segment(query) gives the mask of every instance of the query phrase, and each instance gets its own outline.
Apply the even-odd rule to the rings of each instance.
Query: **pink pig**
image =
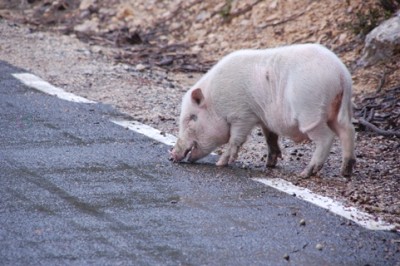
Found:
[[[330,151],[335,134],[340,138],[343,156],[341,171],[342,176],[351,176],[355,160],[354,149],[355,143],[354,128],[351,122],[352,112],[351,96],[352,92],[352,81],[349,71],[336,55],[321,45],[315,44],[303,44],[263,50],[242,50],[231,53],[222,59],[189,90],[183,98],[180,118],[179,137],[177,142],[170,154],[173,161],[178,162],[185,159],[194,162],[207,155],[220,145],[228,143],[228,146],[217,162],[217,166],[223,166],[233,162],[237,157],[239,149],[255,126],[259,125],[264,133],[268,148],[267,166],[274,167],[281,152],[278,143],[278,136],[286,136],[297,142],[310,139],[315,142],[316,148],[310,162],[300,175],[306,177],[316,174],[322,167]]]

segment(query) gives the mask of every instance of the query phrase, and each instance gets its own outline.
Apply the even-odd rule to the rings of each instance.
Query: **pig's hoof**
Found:
[[[229,155],[231,154],[225,153],[223,153],[220,157],[217,163],[215,164],[218,166],[224,166],[228,165],[230,161],[232,158],[233,157]]]
[[[310,177],[312,173],[311,172],[309,169],[306,169],[302,171],[299,175],[301,178],[306,179]]]
[[[223,167],[221,166],[226,166],[228,163],[228,158],[222,157],[217,161],[216,166]]]
[[[301,172],[300,176],[303,178],[309,178],[311,176],[317,175],[320,170],[322,167],[322,165],[309,165]]]
[[[277,163],[278,159],[278,155],[276,154],[270,154],[272,155],[268,155],[267,160],[267,167],[275,167]]]
[[[343,163],[341,170],[341,175],[344,177],[351,177],[353,168],[355,164],[356,160],[354,159],[350,159]]]

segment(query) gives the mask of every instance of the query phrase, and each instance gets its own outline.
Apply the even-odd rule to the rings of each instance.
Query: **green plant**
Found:
[[[226,0],[225,3],[225,4],[220,11],[220,15],[225,19],[229,18],[232,7],[232,4],[233,0]]]
[[[399,10],[400,6],[400,0],[379,0],[380,4],[384,9],[392,14]]]
[[[391,17],[396,11],[400,9],[400,0],[376,0],[375,4],[371,5],[369,8],[365,8],[355,13],[355,17],[352,21],[344,25],[351,30],[354,34],[364,36],[366,35],[376,27],[383,21]],[[350,4],[350,0],[347,0],[347,4],[351,5]]]

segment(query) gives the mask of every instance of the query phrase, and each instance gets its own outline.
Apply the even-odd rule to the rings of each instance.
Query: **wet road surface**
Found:
[[[128,118],[111,107],[101,104],[85,104],[68,102],[27,88],[12,77],[11,73],[24,72],[0,61],[0,265],[84,265],[88,264],[125,265],[400,265],[399,234],[392,232],[370,231],[317,207],[253,181],[249,177],[261,177],[262,173],[230,167],[218,168],[212,165],[216,158],[209,157],[200,164],[172,164],[167,159],[168,147],[110,122],[110,119]]]

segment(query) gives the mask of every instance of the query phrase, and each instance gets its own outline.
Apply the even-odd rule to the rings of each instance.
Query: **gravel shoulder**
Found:
[[[181,98],[186,90],[200,77],[201,73],[184,73],[170,72],[162,68],[154,67],[138,70],[135,65],[116,63],[113,56],[118,48],[83,43],[75,37],[56,33],[34,31],[28,26],[0,19],[0,59],[31,72],[65,90],[90,99],[112,105],[137,120],[169,133],[176,135],[178,128],[177,121]],[[248,168],[254,171],[263,171],[265,175],[283,178],[320,194],[329,196],[344,202],[349,206],[356,206],[372,214],[396,225],[400,230],[400,165],[398,156],[399,140],[395,138],[384,138],[369,132],[362,131],[357,133],[357,164],[354,177],[349,180],[339,176],[341,153],[337,140],[320,176],[304,180],[295,176],[306,164],[311,156],[312,144],[297,144],[285,139],[281,139],[281,145],[284,149],[284,155],[276,169],[265,169],[266,145],[259,129],[255,129],[242,149],[240,156],[234,167]]]

